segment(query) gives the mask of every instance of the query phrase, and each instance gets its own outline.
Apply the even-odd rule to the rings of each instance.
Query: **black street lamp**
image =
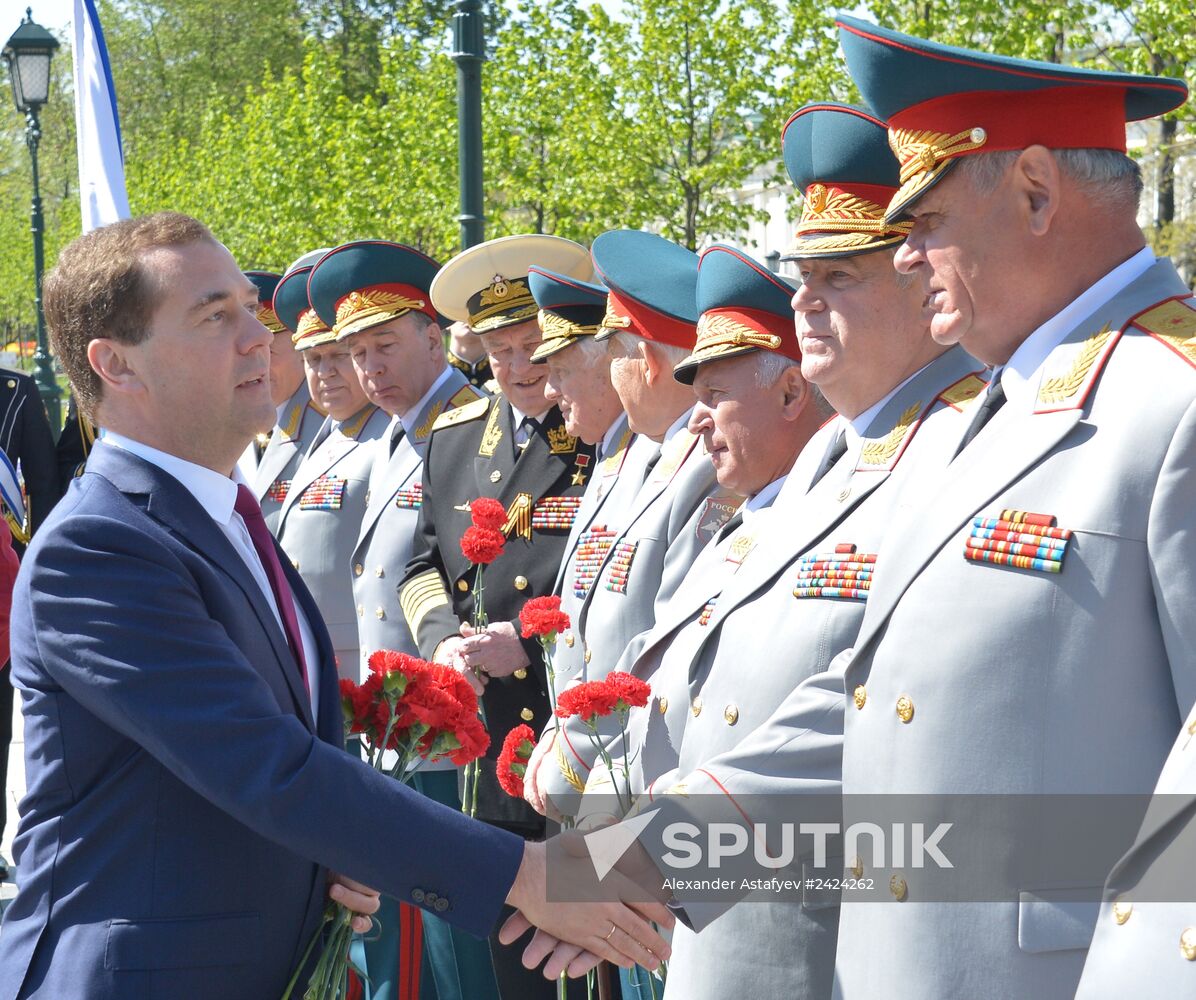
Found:
[[[43,232],[44,224],[40,194],[37,154],[41,133],[38,111],[48,100],[50,84],[50,65],[53,54],[61,45],[54,36],[32,20],[31,8],[27,8],[26,16],[5,46],[1,54],[9,72],[16,108],[25,115],[27,145],[31,154],[33,179],[33,196],[31,208],[31,226],[34,248],[35,296],[37,347],[34,358],[36,368],[35,377],[42,400],[48,412],[51,426],[55,430],[61,426],[60,394],[47,341],[42,303],[42,281],[44,266]]]
[[[485,59],[483,15],[480,0],[456,0],[456,10],[453,15],[453,49],[451,56],[457,65],[457,84],[459,147],[459,174],[461,246],[462,251],[484,240],[483,189],[483,165],[481,80],[482,64]]]

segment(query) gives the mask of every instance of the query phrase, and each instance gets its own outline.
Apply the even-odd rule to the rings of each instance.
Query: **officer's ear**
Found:
[[[1015,162],[1011,172],[1011,179],[1017,199],[1017,206],[1029,233],[1034,236],[1044,236],[1049,230],[1060,205],[1062,179],[1058,164],[1050,150],[1040,145],[1033,145],[1022,151]]]
[[[795,421],[805,409],[812,396],[809,385],[801,374],[800,365],[795,364],[788,367],[783,371],[779,379],[782,392],[782,418],[788,421]]]
[[[665,365],[652,344],[645,340],[640,340],[636,346],[644,366],[644,381],[649,387],[654,386],[663,373],[672,379],[672,370]]]

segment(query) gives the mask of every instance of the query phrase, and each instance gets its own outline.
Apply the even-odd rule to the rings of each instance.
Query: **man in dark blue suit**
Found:
[[[65,249],[44,287],[52,337],[82,410],[105,430],[86,467],[32,543],[18,579],[13,612],[13,677],[24,701],[27,788],[16,845],[22,881],[0,933],[0,997],[266,1000],[278,996],[320,922],[331,870],[420,905],[476,935],[486,935],[505,900],[555,936],[624,965],[668,950],[637,911],[614,901],[571,906],[546,902],[546,847],[467,819],[379,774],[341,750],[341,712],[330,640],[297,573],[261,540],[260,511],[230,477],[239,453],[275,416],[268,385],[268,332],[256,319],[256,291],[205,227],[184,215],[163,213],[95,230]],[[368,913],[375,894],[349,879],[333,877],[332,898]],[[563,877],[585,877],[589,859],[582,856]],[[546,975],[578,952],[576,947],[550,960]],[[663,906],[638,909],[668,922]]]

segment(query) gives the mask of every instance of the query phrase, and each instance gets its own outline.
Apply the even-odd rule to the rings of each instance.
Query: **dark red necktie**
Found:
[[[305,689],[310,697],[310,691],[301,635],[293,594],[279,560],[273,538],[265,522],[259,503],[247,486],[239,483],[234,510],[241,516],[270,583],[290,648],[301,673]]]

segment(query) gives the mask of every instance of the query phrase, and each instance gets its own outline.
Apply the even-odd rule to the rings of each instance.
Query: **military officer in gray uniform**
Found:
[[[606,346],[595,338],[606,310],[606,287],[577,281],[534,267],[529,271],[529,284],[540,308],[540,321],[544,339],[532,357],[533,363],[548,365],[547,397],[559,405],[569,431],[596,448],[593,465],[581,474],[586,488],[568,539],[553,591],[562,597],[562,610],[576,620],[588,589],[587,580],[623,524],[621,520],[646,474],[648,464],[659,452],[658,444],[645,436],[632,433],[620,399],[611,382]],[[571,635],[557,644],[553,665],[558,684],[563,684],[580,671],[581,651]]]
[[[849,67],[866,101],[886,120],[904,179],[885,216],[914,223],[894,263],[920,280],[932,310],[931,333],[940,343],[957,343],[996,369],[988,390],[959,431],[928,442],[895,513],[857,642],[845,661],[843,793],[934,794],[938,808],[923,809],[926,827],[968,818],[951,812],[955,795],[974,794],[1150,793],[1196,690],[1192,509],[1196,480],[1196,372],[1192,371],[1190,293],[1169,262],[1155,259],[1136,224],[1139,169],[1125,154],[1125,121],[1165,113],[1186,99],[1183,82],[1010,60],[944,46],[841,17],[841,39]],[[835,976],[837,997],[1072,997],[1098,913],[1077,903],[1077,888],[1099,899],[1099,885],[1058,887],[1034,872],[999,902],[922,903],[926,874],[894,863],[866,869],[891,894],[891,904],[843,907]],[[983,867],[1017,876],[1049,835],[1029,824],[1012,835],[988,837]],[[1133,739],[1109,738],[1110,721]]]
[[[658,605],[669,597],[700,551],[737,509],[743,497],[719,486],[699,433],[688,427],[696,401],[690,386],[673,378],[673,368],[692,352],[697,336],[697,256],[661,237],[640,231],[622,230],[601,234],[592,247],[596,268],[609,288],[606,314],[597,337],[610,345],[612,381],[626,410],[632,429],[660,442],[660,455],[631,503],[622,530],[610,538],[569,631],[563,635],[566,681],[605,678],[634,637],[652,627]],[[539,745],[541,759],[553,756],[559,766],[539,768],[544,780],[540,793],[569,801],[568,790],[581,791],[595,750],[577,720],[569,720]]]
[[[476,817],[531,838],[543,837],[544,823],[526,804],[503,793],[495,777],[495,763],[507,732],[524,722],[539,730],[549,718],[547,682],[537,641],[519,638],[518,614],[527,598],[549,594],[593,458],[593,449],[569,433],[559,409],[545,398],[546,369],[529,360],[541,341],[536,304],[528,287],[528,269],[535,263],[568,277],[586,280],[593,274],[589,255],[582,246],[556,236],[525,235],[497,239],[471,247],[445,264],[431,285],[431,300],[440,313],[454,320],[466,320],[485,344],[501,393],[441,414],[426,445],[422,503],[413,554],[399,587],[399,603],[422,656],[453,665],[480,687],[491,745],[480,765]],[[484,602],[490,626],[475,635],[470,625],[474,611],[476,572],[459,545],[471,518],[469,504],[480,496],[496,499],[508,510],[504,551],[484,571]],[[501,996],[552,997],[554,985],[521,965],[519,949],[503,947],[491,937],[492,958]]]
[[[355,373],[346,344],[336,342],[336,332],[323,321],[309,303],[297,315],[294,343],[304,360],[307,381],[312,398],[328,415],[296,470],[279,514],[275,536],[314,595],[332,638],[340,677],[359,679],[358,617],[353,599],[349,562],[364,514],[375,443],[385,435],[391,418],[369,400]],[[288,270],[276,291],[276,299],[303,289],[304,299],[312,264]]]
[[[860,108],[816,102],[799,110],[784,127],[785,163],[804,200],[796,244],[790,252],[803,283],[783,309],[765,269],[728,249],[714,247],[704,253],[697,286],[712,344],[677,372],[692,377],[731,441],[796,438],[805,447],[772,505],[768,507],[768,464],[752,469],[761,456],[746,447],[741,486],[751,497],[717,545],[706,551],[660,618],[631,669],[650,681],[654,699],[632,722],[634,792],[647,788],[649,802],[674,789],[699,799],[740,793],[744,778],[718,756],[732,750],[766,722],[796,685],[827,670],[833,655],[850,644],[863,616],[870,576],[894,504],[895,482],[915,458],[922,426],[954,417],[965,396],[984,387],[976,363],[960,349],[946,350],[930,338],[921,289],[895,275],[891,258],[907,227],[883,225],[884,194],[897,191],[898,179],[883,123]],[[691,927],[676,929],[668,987],[698,1000],[719,995],[719,983],[741,982],[755,995],[827,996],[831,990],[838,914],[836,893],[811,889],[793,898],[753,900],[730,909],[680,893]],[[801,371],[792,392],[815,385],[840,415],[817,433],[818,407],[774,398],[772,412],[750,409],[752,382],[730,383],[742,344],[757,343],[754,354],[786,349],[782,325],[759,327],[758,317],[795,312]],[[809,772],[813,790],[834,792],[839,780],[837,736]],[[740,763],[751,781],[770,773],[764,755]],[[756,319],[759,329],[736,331],[745,319]],[[590,788],[605,788],[596,774]],[[840,209],[851,198],[852,214]]]
[[[416,249],[388,241],[366,240],[342,245],[328,252],[312,270],[307,287],[312,308],[348,347],[352,364],[368,399],[392,418],[385,434],[377,441],[356,546],[343,565],[357,611],[361,679],[368,674],[368,657],[383,649],[419,654],[399,604],[396,583],[410,558],[422,500],[423,454],[432,425],[441,414],[484,396],[445,361],[438,315],[431,303],[430,285],[441,265]],[[421,994],[444,999],[497,996],[486,945],[468,936],[454,934],[450,926],[430,914],[411,914],[403,921],[399,902],[385,896],[379,914],[379,930],[363,941],[370,1000],[396,1000],[403,994],[400,983],[419,983]],[[459,809],[456,769],[447,761],[422,766],[414,782],[424,794]],[[414,916],[422,925],[422,935],[403,932]],[[471,951],[475,962],[464,961]]]
[[[290,303],[274,303],[274,295],[282,276],[270,272],[247,270],[246,275],[259,290],[258,319],[272,332],[270,374],[271,394],[277,408],[278,418],[258,459],[250,485],[262,509],[267,526],[274,530],[293,473],[318,432],[325,416],[312,402],[306,380],[302,356],[296,351],[292,338],[293,330],[281,319],[278,306],[289,312]],[[315,262],[326,251],[318,250],[303,257],[294,266]],[[292,323],[297,322],[297,313],[308,306],[305,296],[300,304],[296,299]],[[294,292],[303,293],[299,285],[291,285],[292,293],[288,297],[295,300]]]

